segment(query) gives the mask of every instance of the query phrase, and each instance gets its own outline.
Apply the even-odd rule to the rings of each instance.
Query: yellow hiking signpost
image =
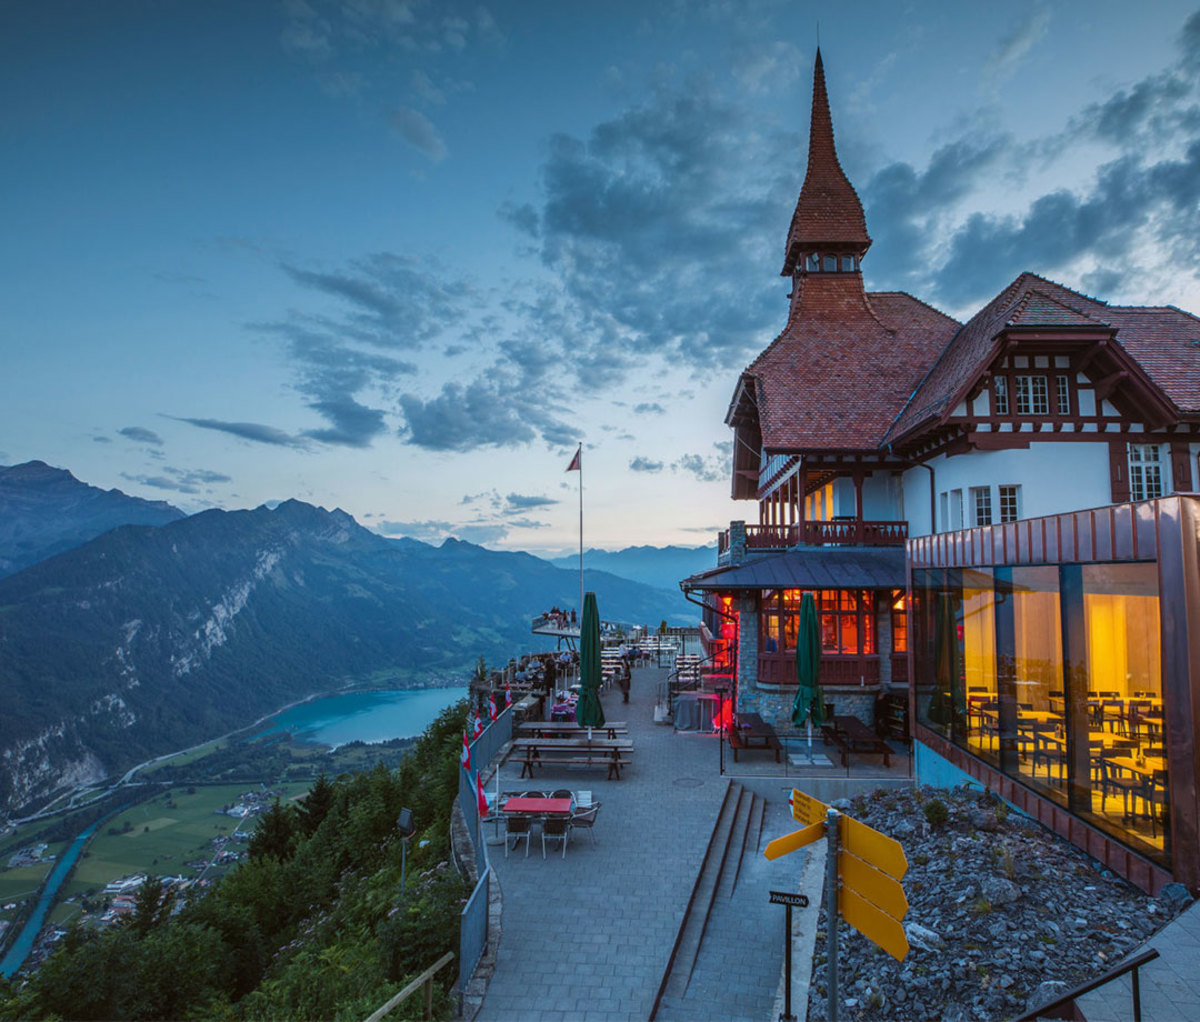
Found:
[[[906,957],[909,948],[902,921],[908,910],[908,903],[900,882],[907,871],[908,863],[902,846],[892,838],[833,809],[797,789],[793,789],[791,801],[794,819],[806,825],[802,829],[771,841],[763,853],[773,860],[827,836],[826,907],[837,905],[837,911],[827,911],[829,1021],[838,1022],[837,976],[837,921],[839,917],[900,962]]]

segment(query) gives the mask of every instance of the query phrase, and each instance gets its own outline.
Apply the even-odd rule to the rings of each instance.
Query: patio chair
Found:
[[[578,828],[588,830],[594,847],[595,845],[594,826],[602,803],[596,802],[585,810],[575,812],[571,816],[569,823],[571,832]]]
[[[565,789],[555,789],[549,796],[550,798],[559,799],[563,798],[574,799],[574,794],[571,790]]]
[[[531,818],[522,816],[510,815],[505,818],[505,858],[509,855],[510,846],[509,842],[512,838],[512,846],[514,849],[523,837],[526,843],[526,857],[528,857],[531,832]]]
[[[545,817],[542,822],[542,836],[543,858],[546,858],[546,838],[562,841],[562,852],[564,859],[570,827],[570,819],[566,817]]]

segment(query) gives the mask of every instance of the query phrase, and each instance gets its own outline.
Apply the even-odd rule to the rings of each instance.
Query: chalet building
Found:
[[[1184,496],[1200,487],[1200,319],[1176,308],[1112,306],[1031,273],[1022,274],[964,324],[903,292],[866,292],[861,269],[871,244],[860,200],[837,159],[820,52],[815,65],[807,172],[786,238],[782,272],[792,283],[783,331],[739,376],[725,421],[734,431],[732,498],[758,502],[757,522],[736,521],[720,536],[718,566],[681,582],[684,591],[703,594],[730,640],[723,654],[735,663],[734,706],[787,726],[796,689],[795,644],[801,595],[813,592],[822,624],[822,689],[837,711],[870,720],[878,696],[905,696],[910,707],[919,777],[984,780],[1150,889],[1174,876],[1200,886],[1196,768],[1190,745],[1200,707],[1188,663],[1200,663],[1200,583],[1172,561],[1185,548],[1194,573],[1200,501]]]

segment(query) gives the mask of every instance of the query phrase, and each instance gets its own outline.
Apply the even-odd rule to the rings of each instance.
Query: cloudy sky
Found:
[[[1189,3],[1047,2],[798,2],[794,0],[469,0],[23,0],[0,13],[0,465],[41,458],[95,484],[195,509],[251,506],[292,496],[347,511],[378,531],[437,542],[449,534],[497,547],[558,552],[577,543],[579,475],[563,471],[582,442],[587,545],[702,544],[733,517],[755,517],[753,506],[729,502],[727,406],[739,369],[783,327],[788,283],[777,275],[806,154],[812,63],[819,28],[841,161],[863,198],[874,245],[863,266],[871,289],[904,289],[963,319],[1026,268],[1114,302],[1200,307],[1200,16]]]

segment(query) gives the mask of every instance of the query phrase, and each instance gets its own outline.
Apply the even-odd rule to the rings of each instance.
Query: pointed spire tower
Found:
[[[782,276],[813,273],[858,273],[861,259],[871,244],[861,202],[841,167],[837,157],[822,59],[818,48],[814,68],[811,121],[807,172],[789,230]]]

